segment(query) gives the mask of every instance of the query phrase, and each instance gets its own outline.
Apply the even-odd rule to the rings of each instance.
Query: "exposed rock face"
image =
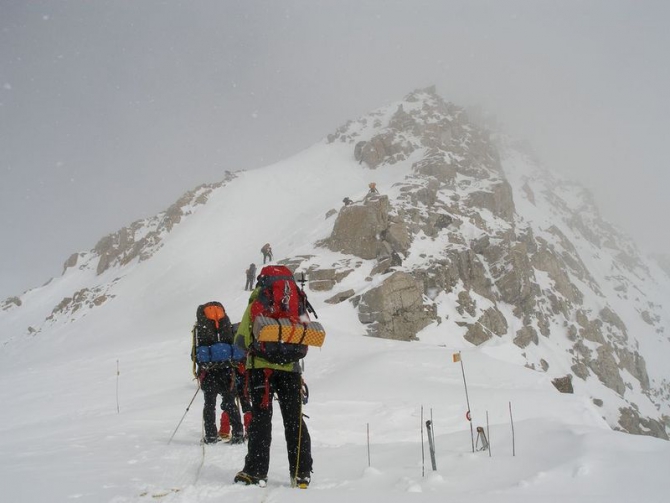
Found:
[[[499,149],[509,148],[504,140],[496,144],[490,133],[471,120],[463,110],[443,101],[432,88],[412,92],[392,114],[385,110],[344,126],[328,139],[351,144],[354,157],[365,167],[379,169],[412,157],[411,173],[394,185],[395,193],[383,207],[365,208],[367,202],[348,212],[341,210],[327,247],[369,260],[377,259],[370,275],[409,273],[418,280],[420,293],[433,300],[442,291],[457,299],[455,319],[445,321],[466,328],[464,339],[477,346],[498,336],[518,346],[530,369],[550,372],[548,361],[561,361],[555,354],[541,359],[540,335],[564,343],[565,361],[586,388],[598,381],[628,401],[636,383],[653,402],[670,401],[670,379],[656,384],[650,379],[646,363],[625,321],[605,299],[610,286],[625,300],[637,302],[636,309],[644,323],[666,338],[659,306],[639,300],[635,280],[649,274],[634,246],[601,219],[589,193],[540,169],[524,171],[522,177],[503,169]],[[398,306],[383,305],[374,289],[357,297],[360,318],[379,337],[405,338],[391,321]],[[427,309],[417,294],[413,303],[403,303],[401,319],[406,320],[413,308],[420,317]],[[602,252],[612,257],[610,272],[590,271],[584,263],[597,263]],[[522,211],[552,216],[541,224],[520,215],[514,199],[524,202]],[[439,251],[424,243],[445,243]],[[563,378],[571,386],[572,374]],[[618,418],[609,417],[610,424],[617,424]],[[640,429],[633,424],[629,431]]]
[[[635,434],[652,436],[664,439],[669,440],[665,427],[662,422],[654,419],[646,418],[640,416],[639,413],[632,408],[620,408],[621,415],[619,420],[619,424],[624,431]]]
[[[10,309],[13,307],[18,307],[22,305],[22,302],[20,298],[15,296],[11,296],[13,297],[9,297],[3,301],[2,306],[2,310],[5,311]]]
[[[370,141],[358,143],[355,152],[355,157],[359,160],[363,162],[369,167],[373,169],[385,162],[391,164],[405,159],[412,152],[413,148],[399,138],[393,130],[374,136]]]
[[[411,237],[407,225],[402,221],[395,222],[391,221],[385,231],[383,231],[381,237],[390,244],[392,250],[399,251],[406,254],[411,245]]]
[[[632,352],[624,348],[615,346],[615,350],[619,360],[619,368],[627,370],[631,375],[637,379],[642,389],[646,391],[650,388],[650,383],[646,368],[646,363],[643,357],[636,351]]]
[[[330,290],[338,283],[348,275],[353,270],[344,268],[343,269],[333,268],[327,269],[311,269],[308,271],[309,285],[310,290],[317,291],[326,291]]]
[[[495,307],[491,307],[485,311],[479,318],[475,324],[469,326],[464,338],[475,345],[479,345],[495,336],[503,336],[508,330],[508,324],[503,314]],[[458,295],[460,299],[461,294]]]
[[[532,343],[536,345],[538,344],[538,335],[536,330],[531,326],[525,326],[520,329],[516,332],[516,336],[512,342],[521,348],[524,348],[528,346]]]
[[[79,253],[73,253],[65,262],[63,266],[63,272],[64,274],[65,270],[76,265],[79,257]]]
[[[515,208],[513,200],[512,189],[507,181],[503,181],[493,186],[491,191],[481,191],[470,193],[469,203],[472,207],[479,208],[484,208],[490,211],[495,215],[507,220],[511,220],[515,212]]]
[[[45,319],[49,323],[53,323],[67,319],[71,319],[80,311],[85,313],[86,309],[100,306],[115,296],[107,293],[114,282],[110,284],[93,288],[84,288],[74,293],[72,297],[65,297],[53,308],[52,313]]]
[[[549,276],[554,282],[554,289],[569,301],[573,303],[581,304],[583,297],[581,293],[576,286],[571,283],[568,274],[566,273],[564,263],[559,260],[554,253],[547,248],[543,247],[537,253],[533,254],[531,260],[534,267],[539,270],[547,272]]]
[[[359,320],[363,323],[369,325],[368,332],[371,336],[400,340],[410,340],[415,339],[417,333],[431,322],[434,316],[423,304],[422,289],[410,275],[402,272],[395,272],[390,276],[379,286],[363,294],[358,305],[359,311]]]
[[[139,220],[115,233],[103,237],[96,245],[93,250],[99,257],[96,273],[100,275],[114,265],[125,265],[136,259],[143,261],[150,257],[162,246],[161,242],[166,234],[172,230],[190,210],[194,206],[206,203],[209,194],[214,190],[224,185],[237,176],[227,171],[223,182],[215,184],[203,185],[192,191],[188,192],[161,214],[148,220]],[[72,255],[66,265],[73,260]]]
[[[473,250],[463,250],[446,253],[450,261],[448,268],[444,271],[445,277],[443,283],[448,292],[452,289],[448,285],[454,285],[459,280],[463,281],[465,289],[474,291],[478,294],[488,298],[492,298],[491,286],[491,282],[480,259]]]
[[[478,323],[470,325],[464,337],[467,341],[477,346],[487,341],[493,337],[492,333],[484,327]]]
[[[336,269],[318,269],[310,272],[309,277],[309,286],[310,290],[319,291],[324,291],[331,290],[336,283]]]
[[[552,379],[552,383],[556,388],[559,392],[572,394],[574,391],[572,383],[572,375],[569,374],[563,377]]]
[[[354,255],[364,259],[373,259],[378,256],[382,240],[381,235],[389,228],[389,200],[387,196],[367,197],[362,204],[353,204],[342,208],[335,222],[334,228],[330,238],[324,243],[332,250]]]
[[[626,388],[623,379],[620,374],[616,361],[614,357],[614,353],[611,347],[607,345],[601,345],[597,350],[597,359],[590,362],[589,367],[604,385],[623,396]]]
[[[354,296],[355,294],[354,289],[351,289],[338,293],[323,302],[330,304],[338,304]]]
[[[589,376],[589,371],[587,365],[582,362],[578,362],[571,366],[571,369],[576,376],[584,380]]]
[[[415,172],[421,175],[435,178],[439,183],[452,185],[456,177],[457,173],[456,166],[452,164],[449,158],[445,152],[436,149],[432,151],[421,160],[414,163],[412,167]]]
[[[309,260],[314,257],[311,255],[298,255],[288,258],[279,260],[278,264],[286,266],[294,275],[298,270],[302,266],[304,262]],[[295,277],[299,282],[302,278],[302,273],[301,273]],[[310,271],[308,271],[309,276]]]
[[[516,307],[515,314],[519,316],[533,312],[535,307],[536,298],[539,293],[539,287],[536,282],[533,268],[529,256],[528,244],[524,242],[519,242],[512,245],[509,251],[505,251],[502,259],[493,265],[490,270],[500,293],[502,300]]]
[[[497,308],[491,307],[485,311],[479,319],[478,322],[497,336],[501,336],[507,333],[508,325],[506,318]]]

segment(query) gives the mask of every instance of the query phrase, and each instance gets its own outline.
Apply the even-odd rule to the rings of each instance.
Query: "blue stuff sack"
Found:
[[[210,361],[214,362],[218,362],[227,361],[231,359],[232,352],[232,348],[230,344],[222,343],[217,343],[210,346],[211,357]]]
[[[196,358],[197,362],[202,363],[208,363],[212,361],[211,359],[210,346],[198,346],[196,349]]]

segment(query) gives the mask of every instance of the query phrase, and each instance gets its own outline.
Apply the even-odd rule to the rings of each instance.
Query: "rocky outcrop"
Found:
[[[552,383],[559,392],[564,393],[573,394],[574,392],[572,381],[572,376],[573,375],[569,374],[565,376],[553,379]]]
[[[431,151],[419,161],[415,162],[412,166],[413,171],[421,175],[434,178],[440,183],[452,186],[457,174],[457,170],[455,165],[451,163],[450,157],[443,151],[436,149]]]
[[[328,291],[353,271],[350,269],[330,268],[328,269],[311,269],[308,271],[309,285],[310,290],[317,291]]]
[[[411,93],[391,114],[385,110],[344,126],[327,139],[351,144],[354,156],[360,163],[377,170],[412,155],[411,173],[394,186],[395,199],[381,204],[373,199],[340,210],[327,247],[368,260],[377,259],[370,276],[390,275],[382,285],[352,299],[371,335],[408,340],[425,321],[426,306],[420,296],[436,300],[443,292],[456,297],[455,318],[447,322],[463,327],[464,339],[477,346],[500,336],[516,345],[530,369],[548,371],[547,360],[569,366],[572,373],[556,382],[571,393],[573,376],[580,378],[580,389],[604,386],[616,392],[624,403],[640,390],[657,404],[670,399],[662,383],[651,381],[635,335],[625,324],[630,322],[605,301],[613,288],[621,299],[633,302],[641,320],[664,338],[662,309],[652,302],[643,303],[635,277],[649,273],[634,246],[601,219],[589,194],[542,171],[529,169],[520,176],[503,172],[497,145],[489,132],[469,120],[465,111],[443,101],[431,87]],[[401,278],[397,274],[406,274],[414,279],[413,301],[384,303],[381,298],[404,297],[386,290]],[[539,337],[558,338],[550,347],[566,346],[565,363],[557,355],[541,358],[548,349]],[[544,221],[525,220],[515,206],[515,197],[525,201],[519,211],[537,211]],[[586,265],[597,262],[601,253],[611,259],[603,265],[612,269],[604,276],[602,270],[589,271]],[[417,318],[422,318],[420,324],[408,329]],[[629,425],[626,430],[644,429]],[[607,417],[612,425],[618,418]],[[443,244],[438,251],[432,243]]]
[[[647,418],[640,416],[639,412],[630,407],[626,408],[620,408],[620,417],[618,423],[625,432],[641,435],[646,435],[669,440],[665,427],[661,421],[655,419]]]
[[[387,196],[377,196],[367,198],[360,204],[352,204],[341,209],[335,222],[331,236],[323,243],[332,250],[354,255],[364,259],[375,259],[378,255],[382,241],[381,236],[389,227],[389,216],[390,204]]]
[[[73,267],[77,264],[80,253],[74,253],[64,262],[63,267],[63,274],[68,268]]]
[[[319,269],[310,271],[309,276],[309,289],[315,291],[327,291],[332,289],[336,283],[336,269]]]
[[[531,262],[536,269],[546,272],[554,283],[554,290],[559,293],[567,300],[572,303],[582,304],[583,296],[576,286],[572,284],[567,273],[564,262],[558,258],[555,254],[546,247],[542,247],[537,252],[532,255]]]
[[[521,348],[524,348],[528,346],[532,343],[537,345],[539,341],[537,331],[531,326],[525,326],[516,331],[516,336],[513,341],[514,344]]]
[[[422,288],[411,275],[402,272],[395,272],[390,276],[379,286],[368,291],[359,297],[355,298],[354,303],[358,305],[359,319],[363,324],[368,325],[368,334],[372,336],[407,341],[415,339],[418,332],[429,324],[434,318],[434,314],[423,302]]]
[[[472,207],[477,208],[483,208],[489,210],[495,215],[505,220],[511,221],[514,215],[515,209],[511,187],[507,181],[503,181],[492,186],[490,190],[473,192],[469,196],[468,204]]]
[[[233,173],[227,171],[224,180],[216,184],[203,185],[185,194],[164,212],[150,219],[137,221],[115,233],[103,237],[96,245],[93,250],[99,257],[96,272],[100,275],[114,265],[124,266],[136,259],[143,261],[150,257],[162,246],[161,242],[164,238],[191,210],[195,206],[205,204],[209,194],[236,177]],[[66,264],[73,260],[72,255]]]
[[[650,388],[650,382],[646,367],[646,363],[643,357],[636,351],[631,351],[625,348],[619,347],[615,347],[615,351],[619,359],[619,368],[627,370],[632,376],[638,380],[642,389],[646,391]]]
[[[530,258],[528,243],[524,242],[515,242],[508,250],[504,250],[502,259],[494,262],[490,269],[496,285],[503,301],[515,306],[515,315],[521,317],[535,313],[536,298],[541,291],[536,281]],[[489,257],[495,252],[490,249],[485,253]]]
[[[464,334],[464,339],[476,346],[480,345],[494,337],[490,330],[478,323],[474,323],[476,324],[469,325],[465,335]]]
[[[502,336],[507,332],[508,328],[507,321],[502,313],[496,307],[490,307],[479,317],[475,323],[469,326],[463,338],[475,345],[479,345],[495,336]],[[459,293],[459,302],[467,303],[467,299],[470,299],[469,295],[460,295],[466,292]],[[474,305],[470,305],[472,311],[474,311]]]
[[[3,311],[6,311],[14,307],[19,307],[23,304],[20,298],[16,296],[12,296],[4,300],[1,306]]]
[[[381,233],[380,237],[387,242],[388,242],[392,250],[406,254],[409,250],[412,240],[407,226],[405,222],[401,220],[395,221],[391,220],[386,230]]]
[[[597,350],[597,358],[589,363],[589,367],[604,385],[613,390],[623,397],[626,387],[616,362],[613,349],[607,345],[600,345]]]
[[[338,304],[354,296],[355,294],[354,289],[351,289],[341,292],[340,292],[329,298],[324,301],[325,303],[330,304]]]
[[[406,159],[409,154],[415,149],[396,134],[396,132],[392,129],[375,136],[368,141],[364,141],[357,143],[354,152],[355,159],[366,164],[369,168],[374,169],[384,163],[392,164]]]
[[[450,285],[454,285],[458,280],[462,280],[466,290],[472,290],[478,294],[488,298],[492,298],[491,283],[487,271],[478,255],[472,249],[465,250],[451,251],[447,252],[447,256],[450,262],[447,269],[444,272],[445,278],[444,285],[447,292],[451,290]]]
[[[70,297],[63,298],[53,309],[51,314],[46,318],[46,322],[51,323],[64,322],[69,321],[79,312],[84,314],[92,308],[99,307],[116,296],[107,292],[116,281],[109,284],[92,288],[84,288],[76,292]]]

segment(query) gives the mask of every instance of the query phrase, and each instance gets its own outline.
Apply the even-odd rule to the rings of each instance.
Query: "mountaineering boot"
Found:
[[[249,474],[243,471],[239,471],[234,478],[234,483],[241,483],[247,485],[256,485],[260,487],[265,487],[267,482],[267,477],[257,477]]]
[[[307,489],[310,483],[311,479],[309,475],[303,476],[298,475],[300,476],[298,476],[292,480],[292,487],[303,489]]]
[[[205,436],[202,440],[202,443],[207,444],[214,444],[220,441],[221,440],[218,436],[212,437]]]
[[[236,444],[243,444],[244,442],[244,436],[241,434],[233,434],[231,438],[230,439],[229,444],[235,445]]]

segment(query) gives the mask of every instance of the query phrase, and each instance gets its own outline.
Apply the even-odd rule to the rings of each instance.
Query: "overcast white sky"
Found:
[[[342,0],[334,1],[116,0],[0,0],[0,299],[39,285],[61,272],[63,262],[74,251],[91,249],[101,237],[135,220],[161,212],[186,191],[202,183],[220,181],[223,171],[262,166],[286,157],[318,141],[346,121],[400,98],[416,88],[435,84],[442,97],[459,105],[479,104],[494,112],[509,131],[530,141],[546,165],[591,187],[605,217],[633,235],[644,249],[663,252],[670,246],[667,188],[670,183],[668,141],[670,130],[670,1],[425,0]]]

